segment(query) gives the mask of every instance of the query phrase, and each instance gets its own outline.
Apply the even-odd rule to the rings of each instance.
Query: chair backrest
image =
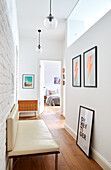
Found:
[[[15,143],[17,131],[18,121],[19,116],[18,113],[18,106],[19,105],[15,104],[10,113],[7,119],[7,151],[9,151],[13,150]]]

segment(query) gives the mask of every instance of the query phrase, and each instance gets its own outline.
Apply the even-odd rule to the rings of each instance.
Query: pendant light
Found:
[[[55,29],[56,28],[58,23],[56,18],[53,16],[52,17],[51,10],[51,0],[50,1],[50,12],[49,16],[46,17],[44,21],[44,26],[48,29]]]
[[[38,54],[42,54],[43,51],[40,44],[40,36],[41,30],[40,29],[38,30],[39,36],[39,44],[36,49]]]

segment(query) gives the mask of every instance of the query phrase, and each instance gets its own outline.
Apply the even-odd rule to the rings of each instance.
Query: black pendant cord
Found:
[[[40,44],[40,31],[39,33],[39,46]]]
[[[50,1],[50,15],[51,13],[51,0]]]
[[[39,34],[39,43],[38,47],[40,50],[41,45],[40,47],[40,34],[41,30],[38,30]]]

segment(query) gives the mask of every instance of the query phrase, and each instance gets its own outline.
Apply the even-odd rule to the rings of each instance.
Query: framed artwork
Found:
[[[79,147],[86,155],[88,158],[90,155],[91,139],[92,132],[93,122],[94,112],[95,111],[89,108],[83,107],[85,106],[80,106],[79,113],[78,123],[77,136],[76,143]]]
[[[65,85],[65,81],[63,79],[63,85]]]
[[[65,79],[65,74],[63,74],[63,79]]]
[[[72,59],[72,86],[75,87],[81,87],[81,55],[78,56]]]
[[[23,74],[22,77],[22,88],[27,89],[33,89],[34,87],[34,74]]]
[[[83,53],[84,71],[84,87],[97,87],[97,46],[96,46],[92,48]]]
[[[54,77],[54,84],[60,84],[60,78],[58,77]]]
[[[62,72],[65,73],[65,68],[64,69],[63,67]]]

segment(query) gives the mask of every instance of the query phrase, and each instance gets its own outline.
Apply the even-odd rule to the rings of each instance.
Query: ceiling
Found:
[[[47,17],[49,15],[49,11],[50,1],[48,0],[16,0],[17,12],[18,24],[19,32],[20,36],[35,36],[36,32],[36,30],[41,29],[42,31],[42,36],[46,38],[46,37],[50,39],[57,39],[62,40],[64,39],[65,31],[65,26],[66,20],[75,6],[78,2],[80,0],[52,0],[52,13],[58,20],[58,27],[54,30],[47,30],[46,27],[45,29],[43,24],[45,17]]]

